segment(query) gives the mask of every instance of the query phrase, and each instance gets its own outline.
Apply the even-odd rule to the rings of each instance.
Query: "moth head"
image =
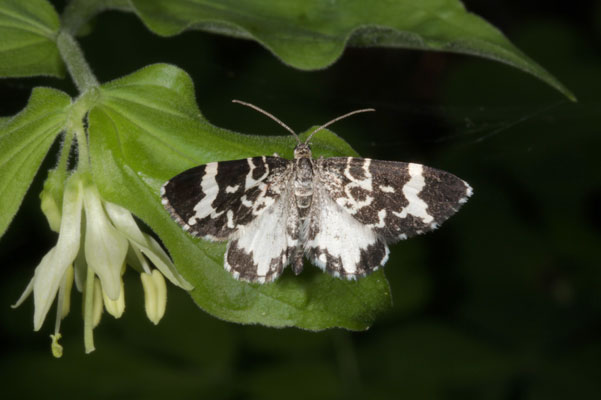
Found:
[[[310,158],[312,157],[312,153],[310,147],[308,143],[298,143],[294,150],[294,157],[295,159],[302,158]]]

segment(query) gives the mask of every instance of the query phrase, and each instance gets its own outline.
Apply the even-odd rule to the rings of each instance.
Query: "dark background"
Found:
[[[0,380],[5,397],[171,398],[243,399],[367,398],[444,399],[601,399],[601,138],[601,1],[478,1],[464,1],[467,7],[501,29],[515,45],[546,68],[576,94],[580,102],[572,103],[532,76],[495,62],[462,55],[391,49],[347,49],[341,59],[326,70],[307,72],[290,69],[256,43],[192,31],[170,39],[153,36],[133,15],[106,11],[94,20],[92,33],[80,39],[86,57],[101,83],[114,79],[154,62],[174,63],[193,76],[200,110],[215,125],[247,134],[286,134],[276,124],[260,115],[230,102],[233,97],[259,104],[299,131],[356,108],[375,107],[379,112],[354,117],[331,128],[363,155],[375,158],[418,162],[454,173],[469,182],[476,192],[466,206],[437,232],[393,246],[387,270],[395,305],[366,332],[326,331],[321,333],[228,324],[200,311],[184,292],[170,286],[166,317],[155,327],[145,318],[140,280],[131,270],[126,275],[126,313],[118,322],[106,313],[95,331],[96,352],[84,356],[80,298],[74,291],[72,313],[62,324],[64,358],[54,360],[49,348],[54,319],[52,310],[41,332],[32,332],[33,300],[16,310],[10,309],[30,279],[39,260],[56,241],[39,208],[39,196],[46,170],[56,164],[55,145],[0,246],[3,276],[0,285],[0,336],[3,353],[0,363]],[[24,107],[33,86],[45,85],[76,93],[69,79],[31,78],[0,81],[0,115],[12,115]]]

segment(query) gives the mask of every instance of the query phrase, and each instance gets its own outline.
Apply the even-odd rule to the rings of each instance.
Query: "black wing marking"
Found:
[[[207,239],[221,241],[228,240],[241,227],[249,224],[277,201],[287,184],[292,167],[291,161],[278,157],[268,157],[264,156],[238,160],[209,163],[187,170],[168,181],[161,189],[162,203],[174,219],[187,231],[193,235]]]
[[[467,200],[472,193],[471,187],[464,181],[449,173],[418,164],[357,158],[329,158],[315,160],[320,179],[320,184],[324,186],[332,199],[360,222],[368,226],[390,243],[435,229],[458,210]]]

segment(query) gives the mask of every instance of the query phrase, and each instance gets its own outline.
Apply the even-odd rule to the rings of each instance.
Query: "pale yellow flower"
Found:
[[[57,243],[42,259],[25,291],[13,307],[18,307],[33,291],[34,303],[34,331],[40,329],[58,294],[55,331],[52,337],[52,351],[55,356],[62,356],[62,348],[58,342],[60,335],[60,321],[68,314],[70,306],[70,293],[74,280],[77,288],[84,294],[84,340],[87,353],[94,350],[92,329],[99,323],[103,308],[116,318],[121,317],[125,308],[123,279],[126,261],[140,273],[145,295],[146,312],[152,323],[157,324],[164,314],[166,306],[166,287],[164,277],[176,285],[187,290],[193,288],[177,272],[169,257],[155,239],[141,231],[131,213],[123,207],[103,200],[89,175],[75,172],[66,180],[62,200],[62,207],[58,207],[52,196],[42,192],[42,208],[53,230],[58,230],[59,235]]]

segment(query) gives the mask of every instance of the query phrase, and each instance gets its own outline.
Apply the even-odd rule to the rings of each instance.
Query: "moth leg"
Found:
[[[296,250],[294,254],[291,267],[293,272],[295,275],[299,275],[302,271],[304,262],[303,257],[303,253],[304,252]]]

